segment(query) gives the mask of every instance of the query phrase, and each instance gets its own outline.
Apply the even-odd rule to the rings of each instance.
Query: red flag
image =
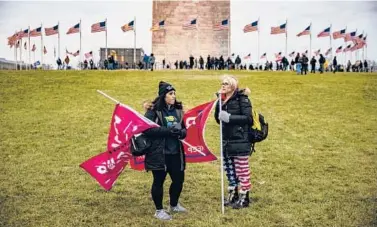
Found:
[[[82,163],[80,167],[86,171],[106,190],[110,190],[120,174],[131,158],[130,147],[130,140],[133,135],[138,134],[149,128],[158,127],[158,125],[138,113],[131,108],[122,104],[117,104],[113,113],[109,134],[107,146],[107,151],[96,156]]]
[[[204,132],[206,123],[210,112],[214,105],[215,101],[210,102],[206,103],[193,108],[185,113],[183,118],[187,129],[187,135],[183,142],[186,158],[187,163],[203,162],[207,162],[217,160],[216,156],[211,153],[208,147],[205,142],[204,137]]]

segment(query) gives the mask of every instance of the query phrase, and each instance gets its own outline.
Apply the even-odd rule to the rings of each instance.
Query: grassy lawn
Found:
[[[270,125],[269,138],[256,146],[257,152],[250,157],[253,187],[252,192],[253,203],[250,208],[239,210],[226,209],[225,215],[221,215],[221,195],[219,161],[201,164],[188,164],[181,202],[190,211],[186,214],[174,214],[172,222],[162,222],[153,218],[154,206],[150,196],[152,174],[126,169],[110,192],[106,192],[86,173],[79,167],[80,163],[105,150],[110,121],[114,104],[95,91],[99,89],[142,113],[142,101],[156,97],[159,80],[165,80],[176,86],[178,99],[188,108],[214,99],[214,92],[219,89],[221,72],[181,71],[156,72],[98,71],[57,71],[30,72],[0,71],[0,161],[0,226],[377,226],[377,74],[366,74],[346,73],[300,76],[291,73],[265,72],[230,72],[239,78],[241,86],[252,89],[251,100],[256,109],[264,114]],[[219,129],[212,116],[206,128],[206,139],[215,154],[219,156]],[[169,179],[165,184],[164,204],[167,206]]]

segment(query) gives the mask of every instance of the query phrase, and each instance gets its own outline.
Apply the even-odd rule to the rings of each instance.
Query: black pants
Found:
[[[302,64],[302,67],[301,74],[305,74],[306,76],[308,69],[308,64]]]
[[[165,155],[165,162],[167,167],[167,171],[161,170],[152,170],[153,178],[153,182],[151,192],[153,200],[155,204],[157,210],[164,208],[162,204],[163,200],[163,185],[167,174],[169,173],[170,177],[172,181],[169,191],[170,199],[170,206],[176,206],[178,202],[183,186],[184,178],[184,170],[181,170],[181,161],[180,154],[175,155]]]

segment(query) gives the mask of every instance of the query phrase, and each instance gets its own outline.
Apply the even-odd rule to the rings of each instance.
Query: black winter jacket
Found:
[[[251,103],[247,95],[244,90],[237,91],[233,95],[226,103],[222,105],[222,110],[226,111],[231,114],[229,123],[223,122],[223,153],[225,157],[246,156],[251,154],[251,143],[249,142],[248,133],[253,121],[251,113],[252,107]],[[217,101],[215,112],[215,118],[218,124],[220,123],[218,118],[219,112],[219,105]]]
[[[146,113],[145,112],[145,117],[157,123],[161,127],[148,129],[143,132],[150,140],[152,144],[150,150],[145,157],[145,168],[148,172],[148,170],[166,170],[165,157],[165,150],[166,142],[167,138],[173,136],[170,129],[163,125],[162,119],[159,118],[156,110],[148,109]],[[183,146],[181,142],[177,139],[179,142],[179,154],[181,158],[181,170],[185,170],[185,156]],[[186,130],[183,120],[182,122],[183,113],[178,115],[178,121],[181,122],[182,128],[184,131],[184,137],[179,139],[183,139],[186,135]],[[164,111],[159,111],[162,113],[162,117],[164,117]],[[182,111],[181,109],[177,109],[178,111]]]

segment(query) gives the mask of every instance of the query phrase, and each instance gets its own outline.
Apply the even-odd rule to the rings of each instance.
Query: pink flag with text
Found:
[[[147,129],[155,127],[159,127],[157,124],[151,121],[128,106],[121,104],[117,104],[113,113],[108,139],[107,148],[106,152],[104,152],[82,163],[80,167],[89,173],[92,177],[96,179],[101,186],[106,190],[110,190],[118,177],[124,168],[131,159],[132,156],[130,152],[130,141],[131,137],[142,132]]]

